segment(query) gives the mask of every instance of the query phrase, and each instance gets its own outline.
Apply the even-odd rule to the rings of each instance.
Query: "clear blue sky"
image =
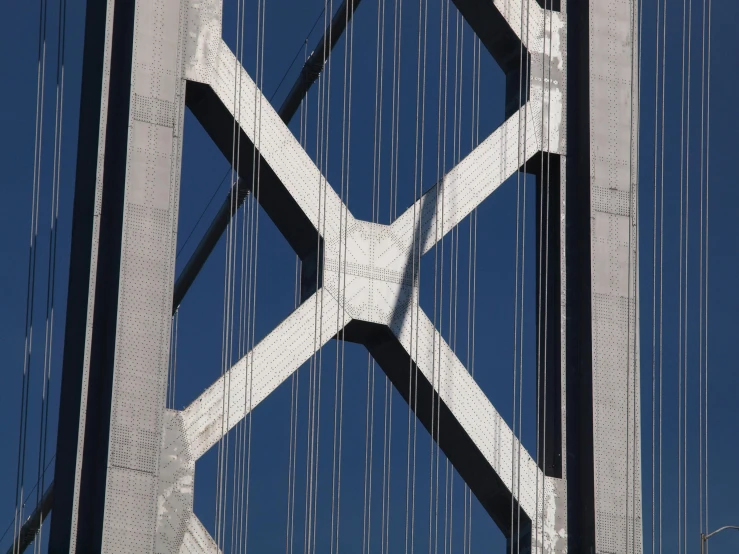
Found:
[[[739,199],[734,172],[737,145],[735,100],[737,35],[735,28],[739,7],[729,0],[713,0],[712,91],[711,95],[709,351],[710,391],[710,527],[739,523],[737,456],[739,374],[732,351],[739,326],[734,316],[739,311],[736,216]],[[16,470],[33,159],[38,10],[36,4],[10,3],[5,9],[0,72],[4,85],[0,91],[0,187],[5,197],[0,206],[0,359],[4,360],[0,383],[0,442],[5,445],[0,460],[0,535],[12,517]],[[507,422],[511,422],[516,193],[515,178],[495,192],[480,208],[477,282],[476,379]],[[667,68],[664,375],[664,552],[677,551],[677,433],[676,418],[680,85],[682,2],[670,2]],[[641,247],[642,460],[645,552],[651,552],[651,339],[652,195],[654,112],[654,0],[644,2],[640,209]],[[289,381],[256,410],[253,423],[249,546],[261,552],[284,548],[290,388]],[[183,408],[220,374],[225,245],[223,240],[181,306],[176,407]],[[69,0],[56,315],[54,337],[49,451],[53,452],[60,378],[85,2]],[[356,13],[351,157],[350,208],[360,218],[371,218],[377,15],[377,0],[364,0]],[[361,551],[367,354],[361,347],[347,344],[342,479],[341,551]],[[296,62],[279,90],[275,90],[321,10],[323,1],[267,0],[264,91],[279,106],[301,65]],[[268,218],[260,218],[256,337],[262,337],[293,310],[294,254]],[[191,115],[186,115],[178,241],[181,247],[229,166]],[[399,211],[413,198],[417,2],[403,2],[399,168]],[[535,441],[534,394],[534,184],[528,180],[527,222],[524,381],[524,443],[532,452]],[[404,533],[406,405],[394,394],[391,457],[390,544],[402,545]],[[439,30],[438,2],[432,1],[429,15],[425,189],[436,179],[436,136]],[[690,548],[697,548],[697,317],[689,317],[689,442]],[[386,21],[382,158],[382,222],[388,221],[393,23],[393,2],[386,0]],[[503,119],[503,74],[483,50],[480,137],[485,138]],[[378,368],[376,379],[372,550],[380,548],[384,378]],[[325,347],[320,483],[330,483],[335,343]],[[332,59],[329,181],[339,184],[343,41]],[[197,464],[195,511],[212,531],[215,496],[215,448]],[[428,439],[419,428],[417,523],[418,548],[423,551],[428,530]],[[50,188],[56,29],[51,25],[43,168],[44,191]],[[34,364],[26,483],[35,483],[41,368]],[[475,550],[502,550],[502,536],[479,506],[474,507],[473,540]],[[469,151],[471,33],[465,25],[462,153]],[[41,360],[46,279],[44,270],[37,282],[35,361]],[[224,184],[178,258],[178,272],[226,193]],[[466,224],[460,232],[460,320],[466,316]],[[327,546],[331,497],[319,497],[318,542]],[[46,267],[49,193],[41,201],[40,267]],[[700,1],[694,2],[694,78],[700,73]],[[698,229],[698,157],[691,169],[692,229]],[[309,154],[315,158],[315,92],[309,95]],[[712,552],[734,552],[739,539],[729,535],[713,539]],[[461,536],[461,480],[455,480],[454,535]],[[235,2],[226,3],[224,34],[233,45]],[[254,76],[253,26],[249,26],[244,66]],[[422,281],[422,304],[430,316],[433,310],[433,282]],[[301,422],[297,475],[305,472],[305,421]],[[693,89],[694,129],[699,129],[700,88]],[[466,324],[459,323],[459,357],[466,359]],[[691,289],[689,313],[698,315],[696,287]],[[322,18],[307,42],[310,50],[322,32]],[[456,13],[452,6],[449,33],[453,53]],[[295,545],[302,549],[302,520],[299,514]],[[690,243],[691,260],[697,260],[698,234]],[[422,272],[432,275],[433,259],[425,260]],[[450,74],[449,123],[454,117]],[[307,372],[301,369],[301,388],[307,390]],[[695,284],[698,274],[694,264],[688,279]],[[253,15],[255,2],[249,1],[246,14]]]

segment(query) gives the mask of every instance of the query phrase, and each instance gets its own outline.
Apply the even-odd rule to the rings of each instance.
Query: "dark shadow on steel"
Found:
[[[351,0],[350,5],[344,0],[338,9],[326,31],[305,63],[289,93],[277,113],[284,123],[288,124],[297,112],[302,101],[312,85],[320,75],[332,50],[338,42],[361,0]],[[173,294],[173,314],[177,309],[225,230],[234,214],[244,201],[253,186],[252,179],[253,171],[242,171],[237,185],[233,186],[237,191],[237,203],[232,201],[233,188],[227,197],[176,281]],[[243,161],[245,157],[239,157]],[[278,221],[272,218],[279,225]]]
[[[54,483],[52,482],[47,489],[36,508],[23,524],[13,544],[7,552],[7,554],[19,554],[25,551],[28,546],[33,542],[36,537],[42,523],[50,511],[52,506],[53,501]]]

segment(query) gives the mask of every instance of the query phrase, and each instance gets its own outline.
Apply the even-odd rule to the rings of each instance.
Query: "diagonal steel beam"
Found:
[[[510,117],[456,166],[445,175],[440,185],[433,186],[391,225],[396,236],[413,237],[414,219],[420,228],[417,236],[421,238],[421,253],[426,253],[512,175],[530,158],[540,150],[540,137],[536,123],[540,117],[540,104],[532,102]]]
[[[278,112],[283,121],[287,124],[297,111],[303,99],[322,71],[330,53],[338,42],[361,0],[352,0],[348,5],[347,0],[343,0],[326,31],[305,63],[299,75],[289,93],[283,102]]]
[[[190,455],[197,460],[255,407],[327,342],[341,331],[337,326],[340,305],[328,292],[320,290],[301,305],[227,372],[216,381],[182,412],[183,427]],[[350,317],[346,314],[345,321],[351,321]]]
[[[305,63],[291,89],[278,111],[279,118],[287,125],[291,121],[308,91],[322,71],[330,53],[338,42],[361,0],[344,0],[334,16],[330,24]],[[173,296],[173,313],[177,309],[225,230],[233,215],[242,203],[253,186],[251,175],[247,175],[245,179],[241,179],[234,187],[238,192],[234,203],[232,193],[228,195],[177,279],[175,284]]]
[[[367,333],[363,340],[373,356],[414,410],[416,414],[504,534],[508,535],[511,528],[511,501],[520,506],[525,518],[532,520],[540,513],[541,491],[545,484],[544,475],[530,455],[424,312],[418,308],[411,320],[405,319],[403,323],[392,322],[386,332]],[[436,414],[431,404],[436,404]]]

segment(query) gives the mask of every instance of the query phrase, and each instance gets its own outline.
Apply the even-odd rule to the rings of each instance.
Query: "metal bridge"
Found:
[[[665,0],[351,0],[304,3],[284,0],[112,0],[86,3],[80,94],[77,135],[62,134],[67,0],[41,0],[30,253],[18,449],[15,505],[9,551],[175,553],[264,551],[403,552],[634,553],[662,548],[662,354],[664,281],[676,270],[665,259],[665,195],[680,194],[677,372],[664,382],[677,384],[678,552],[688,552],[708,535],[708,211],[711,32],[711,1],[693,0],[683,14],[679,183],[665,167],[665,124],[676,89],[666,82],[669,26]],[[47,179],[43,138],[48,41],[57,57],[52,178]],[[69,260],[62,343],[52,353],[56,256]],[[44,355],[32,354],[37,273],[47,280]],[[649,456],[643,456],[641,394],[651,382]],[[51,197],[48,264],[39,241],[39,207]],[[68,141],[77,143],[73,186],[61,171]],[[66,200],[70,237],[57,255],[60,207]],[[214,194],[188,176],[205,172],[215,180],[226,171]],[[642,475],[650,459],[651,509],[643,505]],[[654,119],[642,126],[646,85],[653,94]],[[645,163],[642,142],[653,150],[654,173]],[[646,309],[652,332],[639,326]]]

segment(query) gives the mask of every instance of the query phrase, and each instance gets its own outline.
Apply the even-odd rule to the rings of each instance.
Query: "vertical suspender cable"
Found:
[[[58,22],[55,118],[50,220],[49,245],[47,268],[47,288],[45,338],[44,352],[42,398],[41,404],[37,479],[36,484],[36,509],[40,505],[43,494],[47,490],[45,485],[48,427],[49,397],[52,363],[56,270],[56,254],[58,230],[58,216],[59,194],[61,179],[61,160],[62,138],[65,50],[66,34],[66,0],[61,0],[59,5]],[[43,520],[40,520],[33,550],[40,552],[42,546]],[[39,176],[39,193],[40,191],[40,174]],[[37,206],[40,199],[37,197]]]
[[[472,292],[472,250],[473,244],[472,235],[474,216],[474,210],[469,219],[468,257],[467,310],[467,324],[466,361],[465,365],[471,373],[471,334]],[[473,32],[471,37],[472,41],[471,80],[471,126],[470,124],[472,138],[471,143],[471,150],[474,149],[474,125],[475,103],[476,57],[477,53],[476,48],[476,38]],[[462,554],[468,554],[468,538],[467,534],[468,524],[471,514],[468,508],[468,504],[469,486],[464,481],[463,486],[463,529]]]
[[[706,120],[705,191],[705,208],[706,212],[705,227],[705,264],[704,268],[705,276],[704,280],[705,292],[704,317],[704,341],[705,355],[704,359],[705,371],[705,381],[704,390],[705,400],[704,404],[705,414],[704,418],[705,432],[704,442],[705,446],[704,457],[705,486],[704,491],[705,495],[704,528],[709,529],[708,511],[709,505],[709,478],[708,451],[709,447],[708,420],[709,399],[708,393],[708,296],[709,260],[708,256],[709,224],[709,197],[710,133],[710,101],[711,79],[711,20],[712,0],[708,0],[708,23],[707,40],[708,44],[707,57],[706,107]]]
[[[652,553],[656,552],[655,501],[656,482],[655,478],[656,442],[655,430],[656,426],[656,369],[657,365],[656,354],[656,330],[657,326],[656,311],[657,288],[656,284],[657,266],[657,191],[658,173],[659,115],[658,108],[659,104],[660,48],[660,2],[656,0],[655,61],[654,140],[653,220],[653,233],[652,254],[653,258],[652,277],[652,334],[651,419],[651,433],[652,441],[651,461],[652,465],[651,478],[651,545]]]
[[[680,263],[680,270],[678,296],[678,394],[677,398],[678,414],[678,489],[678,520],[677,531],[678,535],[677,544],[678,554],[683,554],[683,535],[682,530],[683,520],[682,516],[683,510],[683,494],[682,490],[683,484],[682,474],[683,462],[683,436],[682,432],[683,420],[682,388],[683,384],[683,351],[682,347],[683,335],[683,230],[683,197],[685,142],[685,31],[687,2],[683,0],[682,64],[681,77],[680,106],[680,253],[679,257]]]
[[[423,139],[425,127],[425,85],[426,51],[427,0],[419,0],[417,55],[417,75],[414,162],[413,245],[412,254],[413,279],[419,292],[421,271],[420,264],[422,246],[420,245],[418,233],[421,222],[421,215],[416,208],[422,192],[423,166]],[[418,366],[412,360],[418,360],[418,326],[420,306],[420,292],[419,297],[415,298],[415,306],[411,303],[411,334],[409,364],[409,393],[407,468],[405,536],[405,553],[415,552],[415,489],[417,469],[416,462],[417,440],[417,420],[410,412],[416,412],[418,399]],[[413,430],[411,436],[411,420],[413,416]]]
[[[511,520],[509,533],[510,541],[510,547],[509,554],[513,554],[513,550],[515,526],[514,514],[515,506],[515,495],[514,491],[516,475],[515,452],[515,439],[517,415],[516,407],[517,403],[516,393],[517,387],[518,355],[519,281],[520,232],[521,218],[520,195],[521,183],[521,173],[520,168],[523,162],[521,158],[521,131],[523,95],[523,67],[524,63],[523,48],[523,41],[521,41],[519,51],[519,97],[517,117],[518,122],[517,137],[517,154],[518,160],[516,178],[516,227],[514,295],[514,340],[513,363],[512,396],[512,432],[511,455]],[[519,36],[523,36],[524,7],[525,3],[521,3]],[[524,117],[523,124],[526,123]]]
[[[346,320],[345,300],[346,290],[346,263],[349,178],[349,159],[351,103],[351,77],[352,67],[353,22],[349,25],[350,12],[353,8],[353,2],[349,2],[345,17],[346,30],[344,64],[344,78],[342,116],[341,194],[342,208],[340,219],[339,264],[343,264],[343,271],[339,274],[345,278],[340,283],[340,293],[342,300],[342,309],[337,314],[337,328],[342,335],[337,337],[337,353],[335,393],[333,465],[332,471],[331,552],[339,551],[339,529],[341,478],[343,406],[344,360],[344,342],[343,331]],[[347,99],[347,80],[349,84],[349,96]],[[338,442],[337,439],[337,412],[338,414]],[[341,366],[339,369],[339,358]]]
[[[700,238],[699,255],[699,342],[698,346],[699,354],[698,372],[699,384],[698,392],[699,450],[699,529],[702,534],[709,532],[703,527],[704,519],[703,515],[704,507],[703,453],[704,451],[703,434],[703,331],[704,273],[703,269],[704,257],[704,198],[705,132],[705,74],[706,34],[706,0],[702,1],[701,38],[701,81],[700,136],[700,180],[699,184],[700,200],[700,216],[699,234]]]
[[[253,417],[252,404],[256,311],[258,265],[259,223],[259,203],[261,183],[261,143],[262,91],[264,87],[264,65],[266,1],[262,1],[260,6],[258,2],[256,61],[256,71],[254,107],[254,135],[253,168],[254,197],[250,203],[251,211],[252,232],[250,233],[248,250],[251,260],[248,278],[249,287],[247,291],[249,296],[246,308],[247,324],[247,343],[245,349],[248,352],[246,386],[248,397],[245,401],[248,411],[248,423],[245,430],[246,436],[242,440],[242,449],[246,450],[242,457],[242,466],[246,465],[245,477],[241,477],[240,491],[242,508],[239,524],[239,549],[248,549],[250,483],[251,479],[251,444]]]
[[[662,554],[663,536],[662,526],[663,516],[663,504],[662,500],[663,480],[663,293],[664,271],[664,166],[665,138],[665,107],[666,51],[667,0],[663,0],[662,47],[662,77],[661,81],[660,146],[660,228],[659,279],[659,418],[659,451],[658,455],[659,463],[659,519],[658,524],[659,534],[659,553]]]
[[[684,278],[683,347],[683,403],[684,407],[683,414],[683,471],[682,475],[683,481],[683,519],[682,524],[684,549],[687,553],[687,456],[688,450],[687,446],[688,398],[688,307],[689,294],[688,280],[689,256],[689,198],[690,190],[689,186],[690,178],[690,137],[691,100],[692,36],[692,0],[688,0],[687,66],[686,117],[685,150],[685,242],[684,262],[685,274]]]
[[[287,526],[286,535],[286,554],[292,554],[294,545],[296,476],[297,470],[297,444],[299,400],[300,368],[292,375],[291,406],[291,435],[288,486]],[[299,142],[304,149],[307,132],[307,121],[308,93],[300,104]],[[296,254],[294,304],[296,310],[300,301],[301,279],[301,264],[300,259]],[[307,44],[308,38],[306,38],[303,45],[304,55],[304,64],[307,59]]]
[[[354,20],[353,15],[355,5],[353,1],[349,6],[352,14],[347,13],[351,20],[347,27],[347,39],[349,54],[349,75],[347,117],[346,149],[344,215],[345,226],[349,216],[349,198],[351,147],[351,119],[352,97],[353,55]],[[342,333],[341,370],[341,378],[339,430],[339,443],[338,452],[339,460],[337,482],[337,505],[336,538],[337,552],[339,548],[339,538],[341,507],[341,490],[342,450],[343,402],[343,391],[345,356],[345,340]],[[346,311],[345,307],[346,293],[346,279],[341,292],[342,300],[342,332],[346,324]],[[347,262],[347,240],[345,235],[344,241],[343,264],[343,272],[346,276]]]
[[[40,178],[42,155],[44,96],[45,80],[47,4],[47,0],[40,0],[39,15],[36,107],[35,124],[34,162],[32,188],[31,224],[30,231],[25,323],[24,360],[21,394],[20,423],[18,445],[18,458],[16,478],[14,532],[14,551],[16,548],[15,539],[20,531],[23,521],[26,441],[27,435],[28,394],[30,382],[33,336],[33,319],[35,292],[35,279],[37,251],[36,247],[38,231],[38,208],[40,200]]]
[[[512,489],[511,518],[511,539],[516,532],[516,541],[511,540],[511,551],[515,542],[519,553],[521,536],[520,521],[521,512],[520,503],[516,502],[518,508],[514,517],[514,498],[518,499],[520,495],[520,468],[522,425],[523,349],[523,314],[525,274],[525,245],[526,185],[525,181],[527,157],[527,132],[528,102],[524,103],[524,96],[529,79],[529,66],[528,57],[523,57],[523,39],[520,48],[519,105],[519,132],[518,137],[519,167],[523,166],[522,170],[517,170],[517,189],[521,193],[520,216],[517,212],[517,271],[517,280],[520,275],[520,303],[518,292],[518,282],[516,289],[516,302],[517,328],[514,332],[514,347],[518,352],[514,356],[514,400],[513,405],[514,411],[512,453],[512,463],[514,467],[515,483],[515,493]],[[526,18],[521,13],[521,36],[528,40],[530,5],[530,0],[526,0],[525,7],[522,2],[522,7],[526,12]],[[518,227],[520,222],[520,256],[521,264],[519,273],[518,269],[519,245]],[[521,114],[523,112],[523,134],[520,128]],[[516,369],[518,373],[518,390],[516,390]],[[516,440],[516,423],[518,423],[518,437]],[[520,184],[523,175],[523,186]]]

